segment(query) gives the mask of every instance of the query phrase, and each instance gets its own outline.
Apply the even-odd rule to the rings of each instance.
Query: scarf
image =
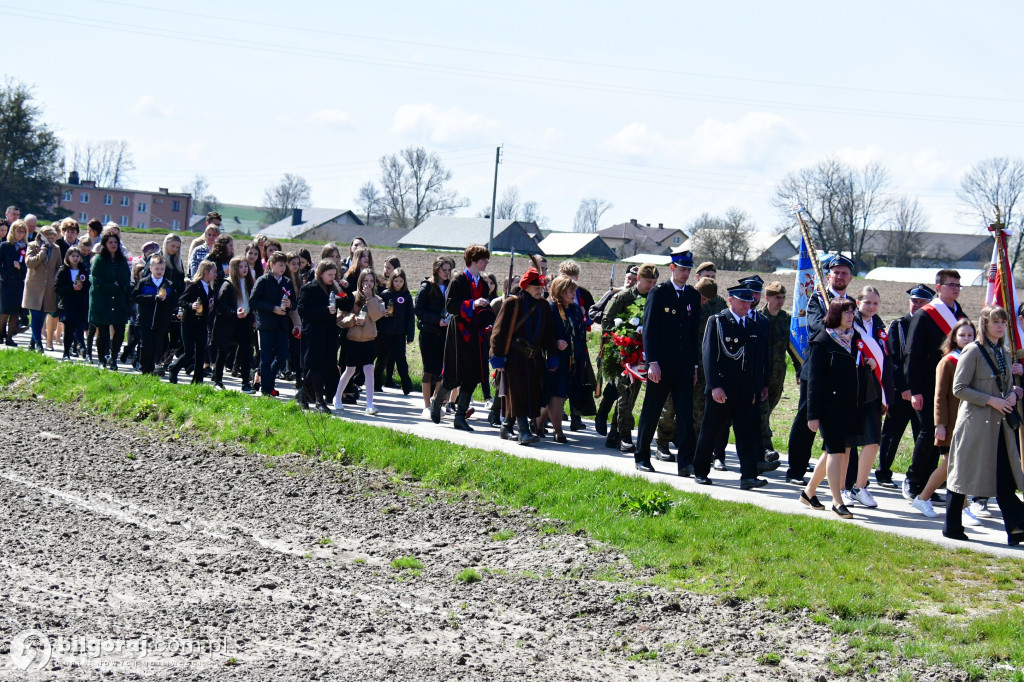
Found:
[[[829,336],[843,347],[848,352],[852,352],[852,342],[853,330],[852,328],[843,333],[837,328],[835,329],[827,329]]]

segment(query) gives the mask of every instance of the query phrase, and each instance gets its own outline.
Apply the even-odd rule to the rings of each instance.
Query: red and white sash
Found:
[[[958,361],[962,351],[958,349],[950,352],[945,357],[955,368],[958,363]]]
[[[888,407],[884,389],[883,378],[884,364],[886,355],[884,350],[872,334],[868,332],[864,326],[855,322],[854,327],[858,331],[860,338],[857,343],[858,349],[863,355],[875,361],[876,365],[873,371],[880,387],[882,388],[882,402]]]
[[[957,319],[953,311],[945,304],[938,305],[930,303],[925,305],[921,308],[935,323],[942,330],[943,334],[948,335],[957,321]]]

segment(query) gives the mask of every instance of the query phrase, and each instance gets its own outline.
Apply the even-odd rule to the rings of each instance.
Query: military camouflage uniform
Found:
[[[774,450],[769,420],[771,414],[781,399],[786,377],[786,354],[790,354],[798,374],[801,364],[799,357],[792,348],[790,341],[790,333],[791,315],[784,310],[780,310],[778,315],[773,317],[764,305],[759,311],[768,319],[770,328],[768,355],[769,370],[768,399],[762,402],[761,432],[764,450]]]
[[[631,432],[635,425],[633,414],[633,408],[642,384],[638,381],[630,382],[629,378],[622,376],[619,370],[614,378],[619,397],[615,400],[614,413],[610,421],[614,426],[620,438],[624,442],[631,441]],[[611,329],[615,319],[622,316],[629,307],[639,298],[643,298],[635,285],[615,295],[608,304],[602,319],[608,323],[607,329]],[[614,351],[615,347],[606,343],[605,352]],[[607,381],[613,377],[605,377]]]
[[[699,434],[704,415],[706,386],[701,354],[698,358],[699,365],[697,375],[697,382],[694,388],[694,412],[693,416],[694,422],[694,432]],[[728,305],[725,299],[719,295],[702,305],[699,323],[701,332],[701,336],[703,340],[706,324],[710,317],[726,309]]]

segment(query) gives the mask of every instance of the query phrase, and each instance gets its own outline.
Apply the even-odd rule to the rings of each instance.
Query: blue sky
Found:
[[[580,199],[597,196],[614,203],[606,224],[630,219],[682,228],[704,211],[718,213],[733,205],[748,210],[763,231],[781,221],[768,202],[776,182],[786,173],[834,154],[853,163],[880,161],[892,172],[893,188],[921,199],[934,230],[966,230],[954,193],[961,173],[974,162],[995,155],[1020,155],[1023,126],[1020,64],[1024,51],[1012,30],[1024,21],[1024,4],[1018,2],[694,3],[521,2],[517,3],[181,2],[172,3],[48,0],[13,5],[0,2],[0,18],[8,38],[0,72],[34,86],[46,120],[67,142],[126,138],[134,149],[136,187],[179,189],[199,172],[222,202],[258,203],[265,188],[288,171],[308,178],[316,206],[351,208],[359,185],[378,176],[378,157],[416,143],[440,154],[454,172],[454,187],[472,202],[461,214],[472,215],[490,203],[495,146],[505,144],[498,189],[517,184],[524,199],[538,201],[551,229],[569,229]]]

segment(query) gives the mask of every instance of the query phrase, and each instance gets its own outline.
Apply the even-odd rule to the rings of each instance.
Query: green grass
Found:
[[[459,572],[456,576],[455,581],[469,584],[481,581],[483,579],[479,572],[472,568],[468,568]]]
[[[423,568],[423,563],[414,557],[410,556],[396,558],[390,562],[391,567],[398,570],[409,569],[419,570]]]
[[[295,403],[255,399],[237,392],[163,383],[152,377],[129,376],[80,365],[63,364],[22,351],[0,352],[0,384],[9,398],[38,398],[76,405],[78,410],[165,429],[171,439],[181,432],[239,445],[263,456],[293,452],[390,471],[451,493],[470,490],[502,506],[537,508],[539,516],[566,520],[567,526],[553,532],[584,532],[627,553],[636,568],[649,569],[654,584],[735,599],[761,601],[768,608],[797,612],[806,608],[815,621],[829,624],[836,633],[849,634],[861,653],[879,649],[933,663],[949,662],[961,668],[987,669],[997,662],[1024,666],[1024,613],[1019,596],[1024,590],[1024,561],[959,550],[818,518],[772,512],[752,505],[726,502],[603,470],[589,471],[474,449],[453,449],[449,443],[316,415],[312,430]],[[621,507],[623,499],[641,499],[653,490],[673,503],[665,514],[637,517]]]
[[[493,533],[490,537],[490,539],[495,542],[507,541],[511,539],[515,536],[515,532],[511,530],[503,530]]]

